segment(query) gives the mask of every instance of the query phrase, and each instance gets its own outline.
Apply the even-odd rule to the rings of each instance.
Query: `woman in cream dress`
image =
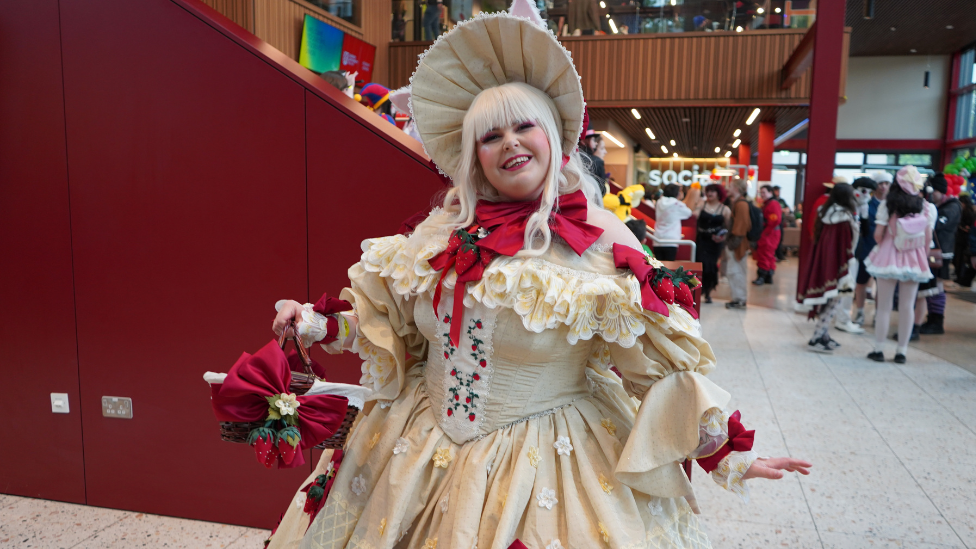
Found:
[[[751,477],[781,478],[783,469],[805,473],[809,463],[786,458],[760,459],[750,450],[729,452],[732,421],[723,409],[731,396],[705,377],[716,367],[715,355],[700,335],[700,323],[683,307],[666,303],[666,314],[643,309],[641,281],[629,269],[615,267],[614,253],[642,250],[626,226],[582,192],[588,187],[575,145],[582,126],[584,104],[577,74],[567,54],[524,2],[516,1],[512,13],[477,17],[447,33],[423,56],[412,80],[412,109],[427,152],[455,184],[444,202],[412,234],[364,240],[362,260],[349,269],[350,285],[340,294],[353,308],[330,319],[295,301],[282,302],[273,327],[279,333],[294,319],[305,343],[335,338],[326,350],[357,352],[363,359],[361,383],[374,392],[348,440],[343,459],[325,504],[312,522],[302,508],[304,493],[297,493],[269,547],[333,548],[506,549],[517,539],[530,549],[580,548],[711,547],[694,514],[698,508],[683,463],[690,459],[724,455],[711,474],[718,484],[747,498],[744,480]],[[478,246],[474,267],[458,245],[459,228]],[[326,452],[309,482],[328,468],[332,455]]]

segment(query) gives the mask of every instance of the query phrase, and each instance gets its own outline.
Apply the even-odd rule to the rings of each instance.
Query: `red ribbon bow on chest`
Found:
[[[447,248],[429,261],[432,268],[441,271],[441,277],[434,292],[433,305],[436,315],[440,301],[443,280],[449,268],[453,267],[458,276],[454,292],[453,315],[451,321],[450,338],[453,345],[458,346],[462,321],[464,290],[467,282],[481,280],[486,268],[496,254],[513,256],[523,248],[527,218],[539,208],[539,201],[511,202],[491,202],[480,200],[476,207],[476,224],[469,228],[456,231],[449,241]],[[587,201],[581,190],[560,197],[549,219],[549,228],[561,237],[579,256],[599,238],[603,230],[586,223],[587,215]],[[487,236],[479,237],[478,233],[482,227],[492,231]]]

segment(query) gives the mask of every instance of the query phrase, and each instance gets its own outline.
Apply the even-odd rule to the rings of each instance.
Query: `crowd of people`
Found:
[[[951,197],[944,174],[937,173],[927,178],[908,165],[895,176],[885,171],[858,178],[851,184],[842,176],[825,185],[827,192],[815,202],[815,215],[807,225],[814,247],[812,266],[799,274],[797,300],[816,322],[809,349],[827,354],[841,345],[830,336],[830,327],[853,334],[865,333],[865,305],[871,297],[875,302],[875,348],[868,358],[882,362],[893,310],[898,310],[898,328],[891,338],[898,341],[894,361],[905,363],[908,343],[923,336],[944,334],[946,298],[945,281],[970,287],[976,274],[973,252],[976,248],[976,209],[970,196]],[[723,273],[732,294],[725,306],[730,309],[746,309],[750,253],[756,259],[756,287],[773,283],[777,262],[784,260],[783,229],[801,218],[800,206],[794,213],[776,185],[762,185],[751,200],[747,180],[736,177],[724,184],[692,185],[667,184],[657,187],[644,184],[625,186],[617,184],[603,161],[608,151],[601,133],[588,128],[579,139],[578,149],[582,165],[596,183],[591,193],[602,198],[603,205],[623,221],[648,252],[661,261],[676,261],[686,219],[695,218],[696,260],[701,263],[702,303],[709,304]],[[394,125],[396,113],[410,115],[405,99],[398,109],[389,89],[377,83],[364,84],[355,94],[356,74],[334,71],[320,75],[328,82]],[[653,212],[653,228],[634,210],[646,199]],[[407,134],[419,138],[411,118],[402,127]]]
[[[815,202],[815,214],[807,225],[813,244],[811,264],[798,277],[798,308],[817,321],[808,348],[828,354],[841,345],[830,336],[830,327],[853,334],[864,333],[867,316],[864,309],[869,300],[876,302],[873,320],[875,347],[868,358],[882,362],[893,311],[898,311],[897,329],[889,338],[897,341],[894,361],[905,363],[908,343],[924,336],[945,334],[946,281],[968,288],[976,277],[976,230],[976,208],[970,195],[951,196],[944,174],[938,173],[925,177],[914,166],[906,166],[897,173],[879,172],[858,178],[852,183],[840,176],[825,185],[826,193]],[[712,294],[723,275],[732,294],[726,308],[745,309],[748,290],[749,254],[756,260],[756,287],[772,283],[778,261],[784,260],[783,228],[795,225],[801,213],[791,209],[774,185],[762,185],[751,200],[747,180],[734,178],[724,184],[710,184],[689,200],[685,193],[696,188],[672,184],[642,189],[641,196],[649,197],[655,221],[649,232],[644,221],[631,217],[628,225],[660,261],[675,261],[684,221],[694,216],[696,260],[701,263],[702,303],[712,303]],[[603,202],[609,209],[626,201],[612,185]]]

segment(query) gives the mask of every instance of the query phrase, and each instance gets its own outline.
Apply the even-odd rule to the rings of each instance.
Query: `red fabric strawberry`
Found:
[[[262,427],[251,430],[246,441],[254,447],[258,462],[268,468],[272,468],[280,453],[279,449],[275,446],[275,433],[270,429],[266,427]]]
[[[479,262],[480,259],[477,246],[473,244],[463,244],[457,254],[455,268],[455,272],[460,276],[466,272]]]
[[[291,464],[295,457],[296,453],[300,451],[299,446],[301,438],[299,430],[293,426],[288,426],[278,432],[276,436],[277,440],[277,447],[280,453],[280,457],[285,464]]]
[[[673,282],[671,276],[671,271],[663,267],[660,267],[654,277],[652,287],[656,295],[663,301],[672,305],[675,301],[675,291]]]
[[[699,284],[698,280],[694,275],[689,272],[685,271],[683,267],[679,267],[673,274],[675,301],[689,312],[696,320],[699,316],[695,309],[695,305],[692,290],[693,287]]]

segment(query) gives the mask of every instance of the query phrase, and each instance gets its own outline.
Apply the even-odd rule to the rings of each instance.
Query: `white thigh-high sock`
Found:
[[[914,309],[919,283],[917,282],[911,282],[901,281],[899,284],[899,299],[898,340],[898,352],[904,355],[907,350],[909,340],[915,321],[915,313]]]
[[[893,306],[894,292],[898,281],[893,279],[879,278],[877,281],[877,288],[875,322],[875,351],[879,352],[883,351],[884,342],[890,325],[890,317]],[[913,318],[913,316],[908,316],[906,318]]]

